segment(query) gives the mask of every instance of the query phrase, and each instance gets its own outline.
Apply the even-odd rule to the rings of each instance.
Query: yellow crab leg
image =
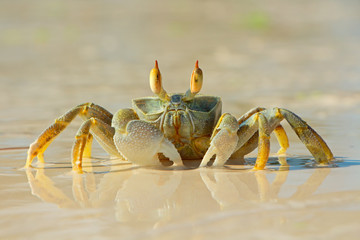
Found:
[[[92,157],[91,156],[92,145],[93,139],[93,135],[89,133],[88,137],[87,137],[85,146],[83,154],[83,157],[88,158]]]
[[[74,170],[80,173],[82,172],[82,159],[84,156],[88,156],[88,152],[89,150],[87,146],[91,142],[92,136],[91,138],[90,130],[95,134],[96,138],[99,143],[106,151],[112,155],[117,156],[121,156],[116,149],[113,141],[113,137],[115,133],[115,129],[106,123],[99,119],[95,118],[90,118],[82,124],[77,133],[75,137],[75,141],[73,147],[72,156],[72,160],[73,170]]]
[[[279,124],[274,130],[275,135],[280,146],[280,148],[278,152],[277,153],[278,155],[282,155],[286,154],[286,151],[289,147],[289,143],[287,135],[284,128]]]
[[[259,127],[259,137],[258,150],[258,154],[254,168],[254,169],[259,170],[260,170],[264,169],[268,159],[270,151],[270,136],[268,122],[264,115],[262,114],[256,114],[258,115]]]
[[[256,147],[255,142],[258,136],[258,148],[259,148],[257,160],[254,169],[264,169],[269,155],[269,144],[270,146],[269,137],[271,132],[274,131],[281,148],[277,154],[284,154],[289,146],[288,138],[283,128],[279,123],[284,119],[286,119],[295,132],[311,153],[319,164],[329,164],[333,158],[333,154],[325,142],[318,133],[309,126],[308,124],[295,114],[288,110],[279,108],[275,108],[271,109],[268,109],[257,112],[257,109],[250,110],[239,122],[241,122],[238,132],[239,140],[235,153],[232,154],[232,158],[244,158],[242,157]],[[279,160],[283,166],[287,162]],[[256,130],[258,127],[258,134],[256,134]]]
[[[325,142],[317,132],[313,129],[303,120],[298,116],[292,112],[288,110],[284,109],[278,109],[278,115],[283,118],[285,118],[293,129],[300,139],[305,145],[314,157],[317,163],[322,164],[329,164],[334,157],[330,149]]]
[[[258,108],[254,108],[250,110],[246,113],[241,116],[238,120],[239,125],[246,121],[248,119],[256,113],[260,112],[266,109],[267,108],[260,107],[256,107]]]
[[[27,159],[25,167],[30,167],[32,162],[36,156],[40,162],[44,162],[43,157],[44,152],[51,143],[71,122],[75,117],[79,115],[85,120],[86,120],[92,117],[96,117],[109,124],[110,126],[112,118],[112,114],[103,108],[99,106],[92,103],[87,103],[76,106],[67,112],[63,115],[56,119],[54,123],[50,125],[47,129],[43,131],[40,135],[29,147]],[[91,149],[90,143],[87,149],[87,156],[89,156]]]
[[[257,131],[250,130],[249,126],[253,126],[254,122],[251,120],[249,120],[253,122],[248,122],[245,124],[241,124],[243,123],[255,114],[263,111],[267,109],[259,107],[252,109],[243,115],[237,120],[240,126],[238,134],[240,140],[238,144],[235,152],[231,155],[231,159],[243,159],[245,155],[253,151],[258,145],[258,137],[259,135]],[[274,130],[277,140],[281,148],[278,152],[279,155],[284,154],[289,146],[289,142],[285,131],[281,125],[279,124]],[[249,132],[253,133],[252,137],[248,137]],[[244,139],[248,140],[244,144]]]
[[[257,147],[258,143],[257,123],[258,122],[253,119],[249,120],[250,121],[244,124],[242,124],[255,114],[265,110],[265,108],[259,107],[250,110],[241,116],[238,120],[239,128],[238,133],[239,141],[236,148],[235,152],[232,154],[230,158],[244,161],[244,156],[249,153],[253,151]]]

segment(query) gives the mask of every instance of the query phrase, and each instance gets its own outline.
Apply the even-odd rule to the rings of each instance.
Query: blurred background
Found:
[[[330,127],[319,133],[333,136],[331,145],[348,143],[348,148],[339,147],[339,155],[353,154],[354,142],[359,140],[360,86],[360,2],[355,0],[285,1],[281,0],[261,1],[251,0],[229,1],[139,1],[72,1],[56,0],[48,1],[2,0],[0,12],[0,116],[1,147],[26,145],[50,122],[68,109],[82,102],[95,102],[113,112],[120,108],[130,107],[132,98],[152,95],[148,83],[148,74],[157,58],[163,77],[164,88],[169,92],[184,92],[188,89],[190,77],[195,61],[199,60],[204,76],[203,94],[217,95],[223,98],[223,110],[239,116],[254,106],[277,106],[291,109],[320,128]]]

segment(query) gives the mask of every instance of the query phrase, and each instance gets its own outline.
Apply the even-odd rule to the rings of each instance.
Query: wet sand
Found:
[[[355,1],[327,1],[305,2],[301,1],[233,2],[202,1],[196,2],[162,3],[141,1],[115,2],[91,1],[36,1],[3,1],[0,11],[0,150],[0,239],[220,239],[358,239],[360,232],[360,86],[359,78],[360,46],[360,4]],[[79,175],[71,172],[70,155],[74,136],[82,121],[77,119],[51,144],[45,154],[46,166],[24,170],[27,147],[53,120],[75,105],[85,102],[94,102],[114,113],[118,109],[131,106],[131,99],[151,95],[147,76],[156,58],[159,62],[165,89],[170,92],[183,92],[187,90],[194,63],[198,58],[204,73],[204,84],[201,94],[222,96],[224,112],[230,112],[239,117],[248,110],[258,106],[271,107],[276,106],[290,109],[305,119],[326,141],[339,161],[337,167],[325,168],[307,167],[313,158],[288,125],[284,124],[290,139],[288,154],[289,169],[280,168],[274,153],[265,171],[251,171],[251,165],[245,166],[230,164],[224,169],[199,169],[190,167],[185,170],[139,168],[110,159],[96,143],[85,174]],[[274,136],[270,145],[272,154],[279,149]],[[246,157],[251,164],[257,152]]]

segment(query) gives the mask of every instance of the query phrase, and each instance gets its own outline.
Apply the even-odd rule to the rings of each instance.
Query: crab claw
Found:
[[[122,109],[114,116],[117,120],[113,120],[113,125],[116,129],[114,140],[116,147],[126,160],[141,166],[162,166],[157,153],[161,153],[173,161],[175,166],[183,166],[182,160],[180,155],[173,144],[167,139],[161,131],[149,123],[141,120],[130,120],[123,126],[124,122],[122,118],[132,118],[131,115],[135,114],[132,109]]]
[[[213,155],[217,155],[213,164],[214,167],[222,167],[229,158],[234,151],[237,145],[238,140],[237,131],[239,126],[236,118],[229,114],[227,113],[222,115],[215,128],[213,134],[211,138],[210,146],[207,151],[203,158],[202,163],[201,161],[200,167],[206,167]]]

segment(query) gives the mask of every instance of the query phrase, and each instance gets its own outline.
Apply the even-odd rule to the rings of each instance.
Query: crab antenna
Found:
[[[184,101],[188,101],[194,98],[195,96],[201,89],[203,81],[203,75],[202,70],[199,68],[198,63],[198,59],[195,64],[195,67],[192,73],[191,77],[190,88],[185,94],[183,99]]]
[[[165,100],[169,100],[170,98],[162,86],[162,79],[160,71],[158,67],[158,63],[156,59],[154,68],[150,71],[150,75],[149,79],[150,81],[150,85],[152,92],[156,94],[160,99]]]

